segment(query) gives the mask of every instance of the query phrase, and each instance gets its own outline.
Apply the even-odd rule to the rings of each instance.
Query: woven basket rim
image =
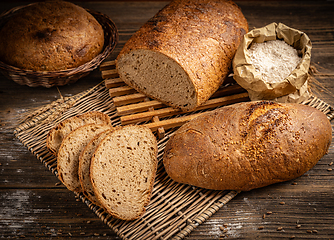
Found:
[[[115,48],[118,42],[118,30],[115,24],[110,17],[103,13],[85,8],[84,9],[88,12],[100,23],[103,29],[104,33],[105,42],[102,51],[96,56],[91,60],[77,67],[62,70],[52,71],[36,71],[27,69],[23,69],[6,63],[0,60],[0,70],[14,74],[23,75],[29,78],[29,76],[46,79],[50,78],[51,79],[67,77],[71,77],[72,75],[80,73],[81,74],[91,71],[98,67],[99,64],[108,57]],[[1,14],[0,15],[0,23],[8,19],[18,11],[26,7],[36,4],[38,2],[29,4],[15,7]]]

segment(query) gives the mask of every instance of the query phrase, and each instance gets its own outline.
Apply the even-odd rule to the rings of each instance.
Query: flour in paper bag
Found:
[[[291,72],[295,69],[300,62],[302,58],[298,56],[297,50],[282,40],[273,40],[260,43],[252,43],[251,47],[248,50],[252,63],[256,70],[261,73],[262,80],[268,83],[275,83],[282,82],[285,78],[289,76]]]

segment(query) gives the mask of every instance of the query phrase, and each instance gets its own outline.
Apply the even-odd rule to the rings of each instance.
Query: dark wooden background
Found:
[[[14,137],[13,130],[26,112],[52,102],[60,97],[57,88],[33,88],[19,85],[1,75],[0,80],[0,238],[53,239],[119,239],[84,203],[75,198],[74,194],[60,184],[58,179]],[[323,157],[313,169],[294,181],[277,184],[248,192],[241,193],[207,221],[194,230],[186,239],[218,239],[222,238],[233,239],[334,239],[334,169],[334,164],[334,144],[332,143],[328,154]],[[313,43],[312,60],[318,71],[315,76],[316,80],[321,83],[313,92],[321,99],[334,106],[334,19],[334,1],[236,1],[241,8],[249,23],[250,28],[261,27],[273,22],[280,22],[305,32]],[[84,1],[75,3],[84,7],[107,14],[113,19],[119,29],[120,41],[110,58],[115,58],[126,40],[147,20],[169,2],[151,1],[127,2],[117,1]],[[58,88],[63,96],[71,96],[98,84],[102,80],[98,69],[88,76],[71,85]],[[0,3],[0,13],[15,6],[25,5],[28,1],[20,2]],[[225,234],[219,227],[225,225]]]

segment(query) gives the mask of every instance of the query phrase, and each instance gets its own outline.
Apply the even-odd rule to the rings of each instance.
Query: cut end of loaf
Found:
[[[106,209],[108,213],[117,218],[124,220],[133,220],[139,218],[145,211],[145,206],[149,203],[153,186],[157,165],[157,145],[155,137],[149,129],[141,126],[125,126],[114,131],[107,135],[99,144],[92,158],[90,170],[90,175],[95,194],[102,206]]]
[[[173,107],[179,108],[186,111],[193,109],[197,106],[197,95],[196,90],[188,75],[177,62],[163,54],[155,51],[143,49],[137,49],[120,56],[117,61],[117,69],[121,79],[126,83],[134,88],[138,91],[143,93],[148,96],[165,103]]]

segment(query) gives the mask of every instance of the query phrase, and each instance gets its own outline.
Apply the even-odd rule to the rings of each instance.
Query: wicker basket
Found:
[[[93,15],[101,25],[104,31],[104,39],[105,41],[103,51],[92,60],[78,67],[59,71],[35,71],[22,69],[12,66],[0,61],[0,72],[6,77],[21,85],[27,85],[31,87],[36,87],[40,86],[45,87],[61,86],[76,82],[78,79],[87,75],[101,64],[100,63],[106,59],[114,49],[118,41],[118,33],[117,28],[113,21],[106,15],[101,13],[86,9],[89,13]],[[16,7],[0,15],[0,29],[15,12],[30,5]]]

